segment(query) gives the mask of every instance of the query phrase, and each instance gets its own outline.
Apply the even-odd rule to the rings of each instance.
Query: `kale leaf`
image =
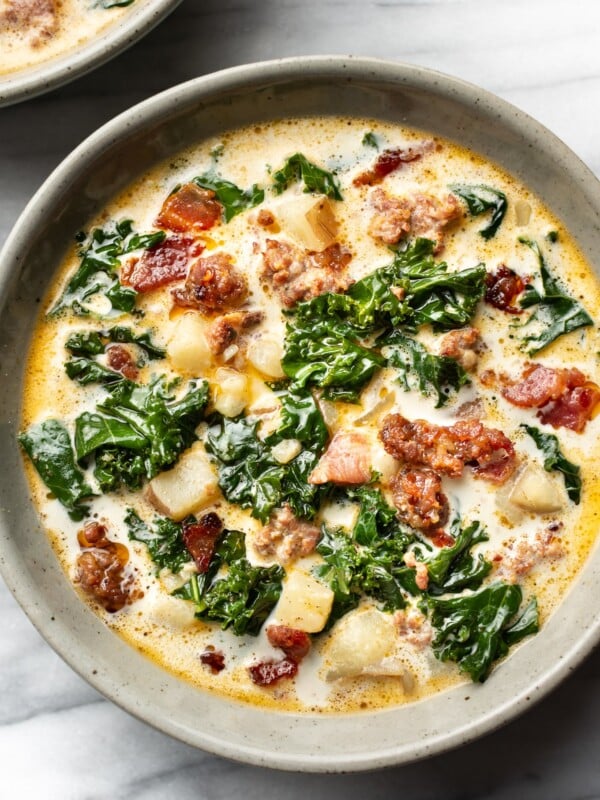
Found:
[[[580,473],[580,467],[567,459],[561,451],[558,439],[554,434],[544,433],[535,427],[527,425],[522,426],[545,456],[544,467],[545,471],[557,471],[563,474],[566,490],[569,497],[575,504],[580,504],[582,483]]]
[[[244,535],[237,531],[226,531],[218,544],[207,573],[193,576],[185,586],[173,593],[176,597],[193,601],[196,606],[196,615],[199,619],[220,622],[223,629],[231,628],[235,635],[258,635],[263,624],[278,600],[281,593],[284,570],[276,565],[267,568],[252,566],[245,557]]]
[[[484,185],[452,184],[450,188],[452,192],[462,198],[467,205],[469,212],[472,216],[478,216],[492,209],[490,223],[478,232],[486,240],[494,237],[505,216],[508,205],[506,195],[497,189]]]
[[[405,335],[401,331],[397,330],[383,340],[378,340],[378,344],[385,347],[385,355],[388,364],[399,371],[399,382],[406,391],[417,390],[425,396],[435,395],[437,397],[436,408],[443,406],[462,386],[470,383],[469,376],[457,360],[446,356],[439,356],[429,353],[423,345],[414,339]]]
[[[341,194],[339,184],[334,174],[317,166],[300,153],[296,153],[287,159],[283,167],[273,174],[273,189],[276,194],[280,194],[288,188],[293,182],[304,182],[304,193],[319,193],[336,200],[341,201],[343,198]]]
[[[171,388],[163,378],[157,378],[147,385],[140,385],[127,380],[122,380],[108,387],[109,393],[93,412],[84,412],[75,420],[75,446],[77,459],[81,461],[95,455],[96,462],[95,475],[103,492],[111,491],[123,485],[133,489],[139,488],[143,479],[151,479],[159,472],[175,463],[181,453],[196,439],[195,428],[201,421],[208,396],[208,387],[205,381],[189,381],[183,396],[177,399],[171,394]]]
[[[222,178],[213,171],[209,171],[193,179],[198,186],[214,191],[218,200],[223,207],[223,215],[226,223],[242,212],[261,204],[264,200],[264,190],[255,184],[245,191],[233,183]]]
[[[459,518],[454,518],[451,527],[451,532],[455,540],[452,546],[441,548],[438,553],[426,562],[429,576],[428,592],[433,595],[441,594],[479,588],[483,580],[491,572],[492,564],[479,553],[476,557],[469,551],[477,544],[488,540],[488,536],[480,522],[475,521],[463,529]]]
[[[518,241],[529,247],[537,255],[543,289],[539,292],[531,283],[525,288],[520,303],[523,308],[538,306],[521,328],[525,329],[532,325],[540,330],[523,336],[522,347],[530,355],[536,354],[562,335],[583,327],[593,325],[593,320],[581,304],[565,293],[559,282],[552,276],[537,242],[520,236]]]
[[[68,511],[71,518],[76,521],[84,518],[88,512],[88,507],[81,502],[94,494],[92,488],[87,484],[83,473],[76,464],[68,431],[60,421],[53,419],[48,419],[32,425],[26,431],[19,434],[19,441],[48,489]]]
[[[443,661],[453,661],[475,681],[483,682],[488,675],[494,661],[506,654],[510,646],[525,636],[538,631],[537,607],[534,600],[528,604],[523,613],[514,621],[521,605],[522,593],[519,586],[500,582],[495,582],[469,595],[446,598],[432,598],[428,601],[432,611],[431,621],[437,632],[432,647],[437,658]]]
[[[81,259],[79,267],[68,283],[61,296],[48,314],[52,317],[67,309],[76,315],[85,316],[91,313],[84,303],[101,292],[109,299],[113,310],[131,312],[134,308],[137,293],[131,288],[121,285],[117,276],[121,256],[139,249],[150,248],[165,240],[165,231],[158,231],[147,234],[138,234],[133,231],[132,220],[124,220],[106,229],[97,228],[92,231],[79,254]]]
[[[168,568],[174,573],[179,572],[186,563],[190,562],[192,558],[184,543],[182,532],[182,524],[165,517],[156,517],[153,522],[153,528],[146,524],[133,509],[129,508],[124,521],[128,528],[128,539],[144,543],[148,549],[149,555],[159,569]]]
[[[368,146],[379,150],[379,144],[376,135],[371,131],[365,133],[363,137],[361,142],[364,146]]]

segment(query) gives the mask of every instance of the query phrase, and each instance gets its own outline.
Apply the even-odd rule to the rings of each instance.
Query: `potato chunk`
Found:
[[[534,464],[528,464],[517,477],[509,497],[509,502],[517,506],[522,510],[540,514],[553,512],[561,510],[565,504],[565,499],[556,482],[552,480],[542,468]]]
[[[201,442],[196,442],[189,450],[185,452],[173,468],[158,475],[149,482],[147,493],[147,499],[158,511],[176,521],[180,521],[188,515],[199,510],[212,502],[219,492],[217,476]]]
[[[299,569],[293,569],[288,572],[276,609],[276,616],[279,623],[309,633],[318,633],[324,628],[332,608],[334,596],[332,590],[314,578],[311,574]]]
[[[196,376],[203,375],[206,371],[211,361],[211,354],[205,332],[205,325],[197,312],[188,312],[183,315],[177,323],[173,334],[167,346],[167,354],[172,365],[176,370]]]
[[[327,197],[305,194],[285,199],[275,210],[276,215],[281,228],[295,239],[302,246],[308,250],[319,252],[324,250],[336,241],[338,227],[332,205]]]
[[[334,627],[326,655],[330,668],[327,678],[333,680],[344,677],[352,677],[365,673],[376,674],[375,668],[397,647],[398,635],[391,615],[385,614],[375,609],[351,611]]]
[[[214,398],[213,403],[215,410],[227,417],[235,417],[240,414],[247,404],[249,399],[248,390],[248,380],[246,376],[236,370],[228,368],[219,368],[216,372],[215,377]]]

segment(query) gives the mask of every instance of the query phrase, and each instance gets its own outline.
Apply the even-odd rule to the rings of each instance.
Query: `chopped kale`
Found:
[[[134,233],[131,220],[125,220],[105,229],[95,228],[84,243],[79,255],[81,260],[79,267],[68,283],[60,298],[49,312],[50,318],[68,309],[75,315],[84,316],[91,314],[85,303],[98,294],[103,294],[109,299],[113,311],[132,312],[135,306],[136,294],[135,290],[121,285],[117,276],[117,271],[121,264],[120,257],[136,250],[151,248],[164,240],[165,236],[164,230],[146,234]]]
[[[429,353],[424,346],[414,339],[397,330],[390,335],[377,343],[385,347],[385,355],[388,365],[397,369],[399,373],[399,382],[406,391],[416,390],[425,396],[437,396],[436,409],[442,406],[463,386],[470,383],[469,376],[457,360],[446,356],[439,356]]]
[[[209,171],[200,176],[194,178],[194,182],[200,187],[214,191],[218,200],[223,207],[223,215],[226,223],[242,212],[261,204],[264,200],[264,190],[255,184],[245,191],[233,183],[222,178],[213,171]]]
[[[361,143],[365,146],[371,147],[379,150],[379,144],[376,135],[371,131],[364,133],[364,135]]]
[[[159,569],[168,568],[174,573],[179,572],[184,565],[192,560],[190,554],[185,546],[182,534],[182,524],[165,517],[155,517],[152,527],[146,524],[134,510],[129,508],[124,521],[128,528],[129,539],[144,543],[147,547],[150,556]]]
[[[492,209],[490,221],[487,226],[479,231],[480,235],[487,240],[494,237],[504,218],[508,205],[506,195],[502,192],[489,186],[479,185],[454,184],[450,186],[451,191],[463,199],[467,205],[469,212],[472,216],[478,216]]]
[[[82,520],[88,512],[88,507],[82,502],[94,494],[90,486],[86,483],[84,474],[76,465],[69,433],[59,420],[49,419],[33,425],[19,435],[19,441],[43,481],[49,490],[64,506],[73,520]]]
[[[302,153],[296,153],[287,159],[283,167],[273,174],[273,189],[276,194],[280,194],[288,188],[291,183],[302,182],[306,193],[319,193],[339,201],[343,200],[338,182],[334,174],[323,169],[310,162]]]
[[[575,504],[579,504],[581,497],[582,481],[580,475],[580,467],[567,459],[561,451],[558,439],[554,434],[544,433],[535,427],[527,425],[522,426],[545,456],[544,467],[545,471],[557,471],[563,474],[566,490],[569,497]]]
[[[522,308],[537,307],[529,319],[520,327],[524,332],[522,339],[522,348],[530,355],[536,354],[562,335],[583,327],[593,325],[593,320],[581,304],[564,292],[558,280],[552,276],[537,242],[520,236],[518,241],[529,247],[536,254],[540,270],[542,288],[541,292],[532,284],[527,285],[520,301]],[[526,333],[530,325],[534,328],[534,333]]]
[[[463,529],[459,518],[455,518],[451,527],[451,532],[455,540],[452,546],[441,548],[438,553],[426,562],[429,578],[428,592],[433,595],[462,591],[464,589],[476,589],[480,587],[483,580],[491,570],[492,564],[479,554],[475,557],[470,551],[477,544],[488,540],[488,536],[480,522],[475,521]]]

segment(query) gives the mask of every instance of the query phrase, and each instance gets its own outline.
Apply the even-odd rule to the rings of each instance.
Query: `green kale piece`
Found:
[[[488,676],[494,661],[507,653],[510,646],[526,636],[538,631],[537,607],[534,601],[530,602],[521,615],[515,619],[521,605],[522,593],[519,586],[497,581],[471,594],[446,598],[430,598],[428,602],[432,610],[431,621],[437,632],[432,646],[435,655],[439,660],[456,662],[462,671],[468,673],[474,682],[483,682]]]
[[[60,421],[53,419],[48,419],[32,425],[25,431],[19,434],[19,441],[46,486],[68,511],[71,518],[77,521],[85,517],[89,509],[82,501],[94,494],[92,488],[87,484],[83,473],[76,464],[70,437],[68,431]]]
[[[593,320],[582,305],[564,291],[558,280],[553,277],[548,268],[541,250],[536,242],[525,237],[519,237],[519,242],[526,245],[536,254],[540,270],[542,290],[537,290],[533,284],[528,284],[523,292],[520,303],[524,309],[535,305],[536,309],[521,327],[524,331],[522,347],[529,355],[535,355],[562,335],[583,327],[593,325]],[[527,329],[531,325],[539,331],[527,334]]]
[[[563,474],[566,489],[568,496],[575,504],[579,504],[581,498],[582,480],[580,474],[580,467],[567,459],[561,451],[558,439],[554,434],[544,433],[535,427],[527,425],[521,425],[526,431],[546,457],[544,461],[544,470],[549,471],[557,471]]]
[[[257,635],[280,596],[284,572],[282,568],[276,565],[267,568],[252,566],[245,557],[244,535],[237,531],[226,531],[217,546],[207,573],[194,575],[186,585],[173,593],[174,596],[195,602],[196,616],[200,619],[219,622],[223,629],[231,628],[235,635]]]
[[[461,591],[465,589],[476,589],[480,587],[483,580],[492,569],[492,565],[481,553],[475,557],[470,551],[478,543],[488,541],[488,537],[484,528],[479,521],[475,521],[466,527],[462,529],[460,518],[454,518],[451,527],[451,532],[456,542],[451,546],[441,548],[436,555],[426,561],[429,578],[428,594],[435,595]]]
[[[176,573],[180,571],[185,564],[192,560],[191,556],[184,543],[182,532],[182,524],[165,517],[155,517],[152,527],[146,524],[133,509],[129,508],[124,521],[128,528],[128,538],[145,544],[151,557],[158,569],[167,568]]]
[[[339,201],[343,199],[338,182],[334,174],[317,166],[300,153],[296,153],[287,159],[283,167],[273,174],[273,189],[276,194],[280,194],[288,188],[293,182],[303,182],[305,193],[319,193]]]
[[[437,399],[436,408],[443,406],[463,386],[470,383],[469,376],[457,360],[446,356],[439,356],[429,353],[424,346],[414,339],[397,330],[382,340],[378,340],[378,344],[386,348],[385,353],[388,365],[396,368],[399,372],[398,382],[402,385],[405,391],[417,390],[425,396],[435,395]]]
[[[261,204],[264,200],[264,190],[255,184],[245,191],[233,183],[224,179],[213,171],[209,171],[192,180],[200,187],[214,191],[218,200],[223,207],[223,216],[226,223],[242,212]]]
[[[363,137],[361,142],[364,146],[368,146],[379,150],[379,144],[376,135],[371,131],[365,133]]]
[[[69,281],[60,298],[47,315],[53,317],[68,309],[74,314],[87,317],[91,312],[83,304],[93,296],[102,293],[109,299],[113,310],[127,312],[133,311],[137,294],[133,289],[121,285],[117,276],[117,271],[121,264],[120,257],[135,250],[150,248],[165,240],[165,231],[158,231],[147,234],[138,234],[133,231],[132,220],[125,220],[105,229],[95,228],[84,243],[80,253],[80,265]]]
[[[478,216],[492,209],[490,223],[478,232],[486,240],[494,237],[504,218],[508,205],[506,195],[501,191],[485,185],[452,184],[450,188],[452,192],[462,198],[467,205],[469,212],[472,216]]]
[[[171,387],[160,377],[143,386],[124,379],[107,387],[109,393],[97,406],[95,412],[84,412],[75,420],[75,448],[78,461],[86,460],[94,454],[96,461],[95,475],[103,491],[111,491],[122,485],[134,489],[139,487],[143,479],[151,479],[159,472],[174,464],[182,452],[196,440],[195,429],[202,419],[208,396],[208,384],[204,381],[189,381],[183,396],[177,399],[170,393]]]

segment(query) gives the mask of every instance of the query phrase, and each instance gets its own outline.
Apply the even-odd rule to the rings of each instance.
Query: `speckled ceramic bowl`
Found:
[[[593,265],[600,252],[600,185],[590,171],[553,135],[523,113],[478,88],[422,68],[378,61],[337,57],[287,59],[237,68],[194,80],[142,103],[103,127],[80,146],[49,178],[22,214],[0,257],[0,296],[4,305],[0,318],[0,445],[4,460],[0,476],[0,565],[7,583],[37,628],[72,667],[104,694],[135,715],[179,739],[212,752],[255,764],[305,771],[341,771],[369,769],[414,760],[466,742],[501,725],[547,693],[578,664],[600,637],[597,592],[600,576],[600,553],[596,548],[565,600],[540,633],[519,647],[484,685],[463,685],[422,702],[384,711],[335,716],[299,715],[262,710],[198,691],[155,665],[119,639],[81,602],[60,568],[33,508],[15,437],[19,423],[23,365],[38,303],[73,236],[115,193],[159,160],[221,129],[284,116],[331,113],[369,115],[419,127],[458,141],[498,162],[537,192],[565,223]]]
[[[160,23],[182,0],[138,0],[116,23],[106,28],[102,33],[87,40],[80,46],[35,66],[4,75],[0,74],[0,107],[23,101],[65,84],[103,64],[131,45]]]

